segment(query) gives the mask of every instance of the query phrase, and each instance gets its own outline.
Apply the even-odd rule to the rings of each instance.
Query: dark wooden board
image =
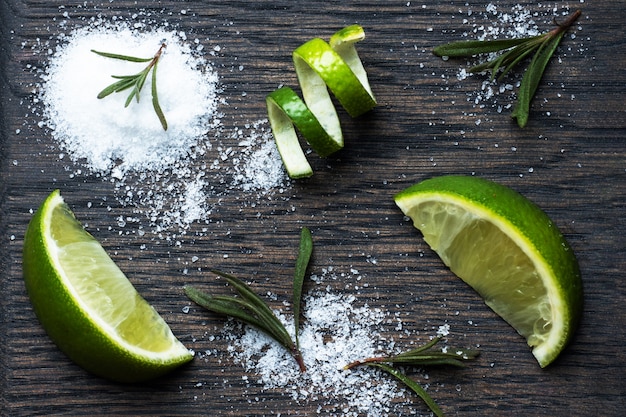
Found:
[[[214,266],[257,279],[257,288],[288,298],[298,228],[308,225],[317,244],[311,270],[318,273],[329,264],[341,271],[360,270],[370,285],[355,292],[358,300],[407,314],[404,325],[427,334],[444,321],[451,325],[454,340],[464,346],[481,346],[482,356],[465,370],[431,370],[430,379],[439,388],[433,394],[449,416],[621,416],[625,410],[626,340],[625,330],[626,210],[626,63],[623,28],[626,11],[612,0],[555,2],[555,7],[582,8],[574,39],[567,37],[547,71],[534,102],[529,126],[522,130],[490,104],[480,108],[467,100],[480,86],[480,79],[454,80],[459,63],[441,61],[428,51],[462,32],[468,8],[484,10],[485,4],[467,5],[465,1],[428,2],[402,1],[241,1],[80,2],[2,0],[0,12],[0,414],[8,416],[37,415],[315,415],[318,404],[293,402],[285,393],[242,381],[243,369],[228,358],[225,341],[210,342],[206,334],[220,331],[222,320],[193,307],[187,315],[181,311],[188,303],[180,288],[188,283],[219,286],[206,271]],[[30,46],[50,40],[92,16],[130,16],[140,8],[213,46],[219,43],[222,52],[211,58],[220,76],[227,102],[223,124],[234,128],[265,117],[264,96],[281,84],[295,85],[290,52],[310,37],[327,37],[345,25],[357,23],[365,28],[368,39],[358,46],[380,105],[374,111],[354,121],[341,114],[347,148],[323,162],[313,157],[314,177],[288,185],[283,196],[253,202],[231,193],[214,210],[206,234],[182,236],[178,245],[116,227],[116,219],[130,209],[115,203],[110,183],[89,175],[71,178],[49,131],[35,127],[39,116],[30,110],[39,75],[32,67],[45,68],[47,53],[34,53]],[[451,173],[479,175],[511,186],[541,206],[564,232],[580,260],[585,290],[584,317],[574,341],[552,367],[540,370],[521,338],[489,310],[472,291],[445,269],[394,205],[393,194],[426,177]],[[53,188],[60,188],[79,219],[86,223],[139,290],[158,309],[187,346],[198,351],[217,349],[223,357],[197,360],[170,375],[147,384],[120,385],[92,376],[70,362],[50,341],[32,311],[22,280],[21,253],[24,231],[33,211]],[[428,411],[417,398],[411,408],[419,415]],[[86,205],[107,197],[111,207]],[[497,5],[507,10],[515,3],[498,0]],[[344,282],[336,282],[336,291],[346,291]],[[530,10],[536,2],[522,2]],[[193,255],[200,260],[189,268]]]

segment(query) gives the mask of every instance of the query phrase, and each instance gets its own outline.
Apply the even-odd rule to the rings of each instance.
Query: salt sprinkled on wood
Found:
[[[344,275],[329,267],[310,277],[315,286],[303,298],[302,304],[303,308],[299,334],[300,348],[307,370],[302,373],[290,353],[263,332],[234,320],[228,320],[222,329],[216,333],[209,332],[205,334],[210,342],[219,339],[227,343],[225,355],[242,366],[245,373],[242,378],[248,388],[281,393],[299,405],[317,404],[317,414],[350,417],[365,416],[380,417],[415,414],[417,397],[403,385],[385,373],[373,367],[362,366],[344,370],[344,366],[356,361],[383,355],[400,353],[403,349],[398,342],[407,338],[405,349],[419,342],[413,338],[420,331],[412,331],[405,327],[399,315],[363,302],[351,294],[338,292],[329,284]],[[294,339],[293,318],[287,308],[274,311]],[[210,349],[199,354],[207,363],[218,359],[221,366],[225,366],[218,349]],[[446,324],[431,329],[440,337],[447,337],[450,333],[450,325]],[[421,380],[428,380],[428,375],[420,371],[419,377],[412,376],[419,384]],[[362,276],[353,268],[350,275],[361,280]]]
[[[346,370],[342,367],[354,361],[374,356],[381,353],[379,326],[389,318],[381,309],[371,308],[367,305],[359,307],[354,305],[355,296],[334,293],[329,290],[317,290],[304,296],[304,319],[299,338],[302,353],[307,369],[306,373],[301,373],[291,355],[281,346],[262,332],[246,325],[242,338],[233,338],[230,353],[236,362],[241,363],[246,371],[254,373],[259,384],[265,389],[281,389],[295,401],[314,401],[324,405],[324,412],[334,415],[338,412],[344,417],[396,415],[395,407],[407,404],[407,391],[393,380],[373,368],[365,367]],[[287,329],[293,329],[293,320],[277,312]],[[231,328],[227,326],[225,331],[230,332]]]
[[[515,4],[506,9],[491,1],[484,6],[484,11],[478,12],[469,6],[466,11],[458,10],[468,17],[462,20],[469,28],[463,32],[463,36],[470,39],[483,40],[530,37],[542,33],[537,22],[539,18],[553,18],[557,13],[557,8],[551,5],[539,3],[533,5],[532,9],[520,4]],[[475,88],[467,94],[467,101],[472,104],[474,108],[481,109],[488,107],[493,108],[499,113],[511,110],[521,79],[521,72],[512,72],[502,81],[495,79],[483,79],[480,89]],[[455,78],[460,81],[476,75],[468,72],[466,68],[477,63],[471,59],[459,68]],[[568,5],[564,5],[561,12],[561,16],[567,16],[570,12]],[[499,53],[496,52],[483,57],[485,61],[494,59]],[[502,104],[498,100],[504,96],[506,103]],[[483,120],[476,120],[475,125],[480,125]],[[475,114],[467,113],[467,115],[475,116]],[[550,23],[547,19],[545,23]]]
[[[253,124],[251,133],[243,140],[238,143],[240,150],[239,155],[233,159],[233,184],[239,186],[244,192],[256,191],[263,194],[276,189],[282,190],[289,182],[284,174],[284,168],[278,150],[275,144],[267,119],[257,121]]]

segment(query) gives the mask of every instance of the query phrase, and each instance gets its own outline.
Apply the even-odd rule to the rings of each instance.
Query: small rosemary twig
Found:
[[[496,75],[500,71],[499,79],[506,75],[509,71],[526,58],[534,54],[520,84],[517,103],[511,115],[522,128],[526,126],[529,116],[530,103],[535,94],[540,81],[547,65],[558,46],[565,33],[581,15],[581,10],[572,13],[562,24],[555,21],[557,27],[541,35],[516,39],[504,39],[479,41],[475,40],[454,42],[439,46],[433,49],[434,54],[441,57],[468,57],[502,51],[500,55],[490,60],[471,67],[468,71],[472,73],[479,73],[487,70],[491,70],[491,80],[495,79]]]
[[[303,228],[301,234],[299,253],[294,275],[294,324],[296,328],[296,342],[294,342],[283,324],[263,300],[245,283],[234,276],[217,271],[212,272],[226,279],[239,295],[239,297],[225,296],[212,296],[189,286],[185,286],[185,293],[192,301],[205,308],[216,313],[232,317],[263,331],[289,351],[296,361],[301,371],[305,372],[306,368],[297,339],[299,323],[300,306],[303,281],[306,270],[312,251],[312,240],[310,232],[307,228]]]
[[[395,368],[391,365],[414,366],[437,366],[446,365],[458,367],[465,367],[463,361],[475,359],[480,353],[474,350],[458,349],[434,350],[433,348],[441,339],[441,337],[436,337],[428,343],[419,347],[406,352],[395,355],[377,357],[373,357],[355,361],[345,366],[344,369],[348,370],[357,366],[366,365],[376,367],[385,371],[392,375],[404,383],[423,400],[436,416],[442,417],[443,413],[424,388]]]
[[[436,350],[432,349],[442,338],[439,336],[432,339],[430,342],[412,350],[395,355],[368,358],[356,361],[343,367],[347,370],[356,366],[377,363],[383,363],[416,366],[449,365],[459,367],[464,367],[463,361],[474,359],[479,355],[478,351],[462,349],[456,349]]]
[[[104,57],[138,63],[145,62],[149,62],[146,68],[136,74],[119,76],[114,74],[112,77],[119,80],[106,87],[98,94],[97,98],[102,99],[113,93],[124,91],[132,87],[132,89],[125,103],[125,107],[128,107],[134,97],[139,103],[141,89],[142,89],[149,74],[152,70],[151,84],[152,82],[151,91],[153,108],[164,130],[168,128],[167,122],[158,100],[156,77],[157,68],[159,60],[166,46],[166,42],[163,42],[155,55],[150,58],[142,58],[92,50],[92,52]]]

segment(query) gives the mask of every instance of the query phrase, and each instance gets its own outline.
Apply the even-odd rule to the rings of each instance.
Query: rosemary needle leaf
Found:
[[[525,42],[529,39],[527,38],[519,38],[517,39],[505,39],[482,41],[473,40],[465,41],[458,41],[438,46],[433,49],[433,53],[437,56],[442,57],[470,57],[476,55],[500,51],[501,50],[508,49]]]
[[[422,354],[412,355],[412,352],[407,352],[404,354],[388,358],[385,362],[389,363],[406,365],[419,366],[448,365],[458,367],[466,367],[462,360],[474,359],[471,355],[466,354],[465,351],[459,351],[454,353],[434,352],[427,354]]]
[[[136,83],[135,83],[131,92],[127,98],[125,102],[124,107],[128,107],[132,101],[135,96],[139,97],[138,95],[139,93]]]
[[[130,77],[114,77],[121,80],[110,85],[105,88],[98,94],[97,99],[101,99],[115,92],[119,92],[127,89],[133,86],[135,82],[134,78]]]
[[[311,234],[309,229],[303,226],[301,233],[298,258],[297,258],[294,276],[293,287],[293,307],[296,347],[299,347],[299,324],[302,290],[304,278],[311,256],[313,247]]]
[[[361,360],[355,361],[345,366],[344,369],[350,369],[360,365],[376,363],[383,363],[416,366],[434,366],[445,365],[459,367],[465,367],[464,361],[475,359],[480,353],[474,350],[458,349],[454,348],[442,350],[436,350],[432,349],[441,339],[441,337],[436,337],[429,342],[415,349],[395,355],[373,357]]]
[[[264,301],[246,284],[244,282],[233,276],[220,271],[214,270],[212,272],[226,279],[230,285],[232,285],[240,296],[247,301],[256,308],[258,312],[262,313],[262,315],[271,317],[275,317],[274,314]]]
[[[284,328],[282,324],[275,315],[265,316],[263,312],[259,311],[254,305],[240,298],[230,297],[218,297],[213,299],[223,306],[231,310],[230,312],[225,311],[226,314],[239,319],[263,331],[272,337],[283,346],[291,350],[294,346],[293,342]]]
[[[153,107],[162,126],[165,131],[169,128],[164,114],[159,103],[157,91],[156,72],[158,63],[155,63],[152,73],[152,85],[151,89],[152,101]]]
[[[374,366],[379,368],[385,371],[396,378],[402,382],[422,399],[434,414],[438,417],[442,417],[444,416],[443,412],[435,402],[426,391],[426,390],[417,383],[396,369],[388,365],[383,364],[379,363],[373,363],[369,366]]]
[[[536,49],[539,44],[534,45],[520,45],[519,51],[516,52],[506,56],[503,60],[503,65],[507,65],[499,77],[499,81],[514,67],[519,63],[526,58]]]
[[[249,309],[253,311],[261,322],[267,327],[271,329],[271,334],[277,341],[290,350],[294,350],[295,345],[286,329],[282,323],[264,301],[245,283],[234,276],[215,270],[213,272],[227,280],[229,284],[233,286],[239,295],[250,305]]]
[[[528,122],[530,107],[530,103],[537,89],[546,67],[559,44],[565,32],[560,32],[558,35],[551,38],[546,42],[542,43],[539,49],[533,58],[521,81],[516,105],[511,115],[512,118],[516,119],[519,127],[524,128]]]
[[[449,365],[459,367],[465,366],[462,361],[474,359],[479,355],[479,351],[459,349],[431,350],[442,338],[438,337],[421,347],[396,355],[390,356],[385,362],[396,364],[400,364],[417,366],[430,365]]]
[[[138,74],[138,76],[136,82],[136,87],[134,91],[134,95],[136,98],[136,102],[139,103],[140,97],[140,93],[145,83],[148,74],[150,70],[148,67],[147,69]]]
[[[148,62],[152,60],[154,58],[142,58],[124,55],[112,53],[98,51],[92,49],[91,52],[95,53],[101,56],[115,59],[133,62]]]
[[[473,73],[482,71],[488,69],[490,69],[492,73],[491,80],[493,81],[496,77],[498,70],[502,67],[506,66],[498,78],[500,80],[516,65],[525,58],[541,44],[534,41],[532,42],[525,42],[505,52],[493,60],[475,66],[469,69],[468,71]]]
[[[265,331],[262,324],[255,318],[252,315],[248,314],[238,306],[231,300],[218,299],[200,291],[192,287],[185,287],[184,289],[186,294],[192,301],[205,308],[216,313],[232,317]]]

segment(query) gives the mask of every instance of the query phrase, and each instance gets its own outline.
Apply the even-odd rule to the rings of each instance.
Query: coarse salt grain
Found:
[[[266,119],[253,123],[253,129],[244,141],[239,142],[240,148],[239,156],[234,159],[233,168],[233,185],[239,185],[244,192],[257,191],[262,194],[277,189],[281,189],[287,185],[288,181],[284,174],[284,167],[277,148],[275,145],[271,131],[263,127],[269,124]]]

